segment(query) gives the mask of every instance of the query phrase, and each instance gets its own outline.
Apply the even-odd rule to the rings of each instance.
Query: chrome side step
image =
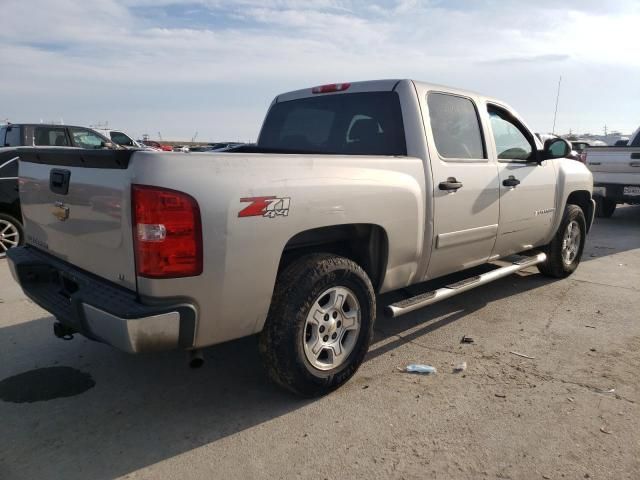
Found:
[[[546,261],[546,254],[540,253],[533,256],[525,256],[520,258],[509,265],[451,284],[439,289],[420,294],[416,296],[397,302],[386,307],[385,312],[388,316],[395,317],[411,312],[429,305],[433,304],[477,287],[508,276],[516,272]]]

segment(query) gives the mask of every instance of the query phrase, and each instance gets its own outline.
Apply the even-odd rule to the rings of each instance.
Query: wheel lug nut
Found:
[[[329,314],[325,314],[324,317],[324,321],[328,321],[329,319]]]
[[[335,331],[332,335],[332,339],[336,339],[337,338],[337,334]]]
[[[323,341],[326,342],[327,342],[329,338],[326,334],[323,338]]]
[[[319,329],[320,333],[323,333],[325,331],[325,327],[324,326],[320,326]]]
[[[333,317],[334,319],[338,317],[338,314],[335,310],[333,313]]]

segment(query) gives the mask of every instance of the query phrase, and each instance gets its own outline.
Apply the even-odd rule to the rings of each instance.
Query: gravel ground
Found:
[[[267,383],[252,338],[207,349],[202,370],[188,370],[184,353],[130,356],[79,337],[67,343],[52,337],[52,318],[25,298],[11,279],[5,262],[0,262],[0,380],[23,373],[27,375],[0,383],[0,396],[14,395],[13,401],[29,399],[34,387],[57,378],[65,379],[62,389],[48,391],[53,399],[27,403],[0,401],[0,477],[4,479],[109,479],[119,477],[141,479],[352,478],[385,479],[389,478],[640,479],[640,207],[624,207],[610,219],[597,219],[579,270],[569,279],[554,282],[531,270],[461,295],[454,299],[395,320],[379,317],[375,342],[365,363],[349,384],[323,399],[300,401]],[[397,371],[408,363],[427,363],[438,367],[437,375],[415,376]],[[380,298],[379,307],[402,297],[400,292]],[[453,373],[453,367],[464,360],[469,367],[463,373]],[[473,336],[475,344],[460,344],[462,335]]]

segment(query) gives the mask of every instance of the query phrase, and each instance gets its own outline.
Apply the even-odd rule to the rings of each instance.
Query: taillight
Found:
[[[318,86],[312,88],[312,94],[328,93],[337,92],[343,91],[348,89],[352,85],[349,83],[338,83],[334,84],[330,84]]]
[[[203,266],[202,245],[202,232],[199,207],[195,199],[185,193],[157,187],[138,185],[132,185],[133,224],[136,259],[136,271],[139,276],[151,278],[172,278],[196,276],[202,273]]]

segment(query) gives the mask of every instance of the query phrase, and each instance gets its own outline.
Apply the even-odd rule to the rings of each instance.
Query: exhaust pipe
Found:
[[[197,349],[189,351],[189,359],[188,364],[190,368],[195,369],[202,367],[204,363],[204,359],[203,354],[201,349]]]
[[[53,332],[56,337],[65,340],[71,340],[74,338],[74,334],[78,332],[72,328],[65,325],[59,322],[55,322],[53,326]]]

